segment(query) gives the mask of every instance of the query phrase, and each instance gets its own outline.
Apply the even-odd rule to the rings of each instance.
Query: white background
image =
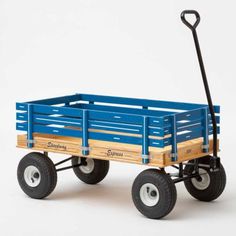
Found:
[[[66,1],[46,0],[35,1],[31,0],[0,0],[0,105],[1,109],[0,124],[0,151],[0,236],[12,235],[137,235],[162,235],[171,233],[177,235],[205,235],[209,234],[220,235],[233,228],[236,217],[236,174],[235,137],[235,91],[236,19],[235,9],[236,5],[234,0],[217,1],[203,0],[145,0],[70,0]],[[145,218],[134,208],[130,192],[133,180],[143,167],[127,164],[111,163],[110,171],[106,179],[96,186],[88,186],[78,181],[71,170],[59,174],[57,187],[47,200],[34,200],[25,196],[17,184],[16,169],[19,161],[28,151],[16,149],[15,114],[15,102],[32,100],[78,93],[88,93],[203,103],[206,101],[190,30],[183,25],[180,19],[180,12],[185,9],[197,9],[202,17],[198,30],[202,50],[214,102],[221,105],[221,157],[228,176],[226,190],[216,202],[206,203],[196,201],[187,192],[181,183],[177,185],[178,199],[175,208],[165,219],[157,221]],[[55,156],[54,160],[61,157]]]

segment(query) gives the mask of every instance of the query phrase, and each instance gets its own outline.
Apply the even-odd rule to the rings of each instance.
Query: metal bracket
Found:
[[[141,155],[142,159],[150,159],[150,156],[148,155]]]
[[[34,140],[27,140],[27,144],[35,144],[37,142]]]
[[[148,164],[150,159],[150,156],[148,155],[143,154],[141,155],[142,159],[142,164]]]
[[[81,150],[84,151],[90,151],[92,148],[91,147],[81,146]]]
[[[208,152],[209,148],[209,144],[205,144],[207,145],[202,145],[202,148],[203,150]]]
[[[172,161],[176,161],[178,156],[178,154],[176,153],[171,153],[170,156]]]

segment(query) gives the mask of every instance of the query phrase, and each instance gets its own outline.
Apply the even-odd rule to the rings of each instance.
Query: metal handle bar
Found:
[[[184,10],[181,14],[181,19],[184,24],[193,31],[198,25],[200,21],[200,16],[198,12],[194,10]],[[186,15],[195,15],[196,19],[195,23],[193,24],[192,24],[188,21],[186,19]]]
[[[213,159],[212,157],[213,163],[213,169],[215,169],[217,164],[218,162],[219,164],[219,159],[217,153],[217,126],[213,103],[212,100],[208,83],[204,65],[203,61],[199,42],[196,30],[196,28],[200,21],[200,16],[198,12],[194,10],[184,10],[181,14],[181,19],[184,24],[189,28],[191,29],[194,41],[197,54],[203,82],[207,99],[210,112],[212,121],[213,129]],[[194,24],[189,23],[186,19],[185,16],[188,14],[193,14],[196,16],[196,20]]]

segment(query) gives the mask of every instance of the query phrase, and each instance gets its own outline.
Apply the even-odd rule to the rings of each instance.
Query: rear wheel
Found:
[[[167,174],[156,169],[147,169],[139,174],[136,178],[133,184],[132,189],[132,195],[133,201],[137,209],[144,215],[149,218],[156,219],[162,218],[171,212],[175,205],[177,196],[176,189],[174,184],[172,180]]]
[[[53,163],[50,158],[41,153],[33,152],[26,155],[20,162],[18,166],[17,172],[17,176],[19,184],[22,190],[29,196],[36,199],[41,199],[47,197],[54,189],[56,185],[57,181],[57,173]]]
[[[73,167],[73,170],[76,176],[82,181],[88,184],[96,184],[103,180],[107,174],[109,170],[109,161],[105,160],[101,160],[89,158],[79,157],[73,157],[72,160],[72,165],[75,165],[83,163],[83,165],[77,167]]]
[[[210,171],[210,168],[203,166],[199,165],[199,171],[200,177],[185,180],[184,183],[187,190],[193,197],[201,201],[212,201],[216,199],[221,195],[224,190],[226,183],[226,176],[224,168],[221,163],[220,166],[219,170],[214,172]],[[185,174],[189,175],[194,173],[194,166],[192,165],[186,165],[184,172]],[[209,158],[211,158],[207,156],[199,159],[199,164],[202,164],[209,165]],[[193,163],[193,160],[188,163]]]

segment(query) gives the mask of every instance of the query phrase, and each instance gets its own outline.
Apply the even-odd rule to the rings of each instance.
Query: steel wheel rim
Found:
[[[142,201],[144,205],[151,207],[155,206],[159,201],[159,191],[157,187],[153,184],[151,183],[147,183],[143,185],[142,186],[139,192],[141,201]]]
[[[37,187],[40,183],[41,179],[41,175],[39,169],[36,167],[32,165],[28,166],[24,171],[24,179],[27,185],[31,187]]]
[[[206,170],[202,168],[199,168],[199,172],[201,179],[199,180],[196,178],[192,178],[191,181],[194,187],[199,190],[204,190],[208,188],[210,184],[210,177]]]
[[[80,169],[83,173],[88,174],[92,173],[93,169],[94,171],[95,164],[93,159],[91,158],[87,158],[85,159],[86,165],[83,165],[79,166]],[[78,163],[81,163],[81,158],[79,158]]]

